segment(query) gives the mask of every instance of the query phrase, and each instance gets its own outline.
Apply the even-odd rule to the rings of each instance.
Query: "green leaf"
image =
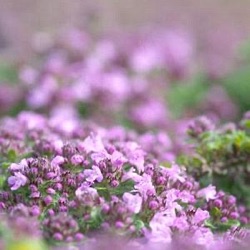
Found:
[[[211,213],[212,217],[216,218],[220,218],[222,214],[219,208],[215,207],[214,206],[211,210],[210,215]]]
[[[136,219],[134,222],[134,226],[135,226],[137,231],[138,231],[145,227],[145,225],[143,221],[139,219]]]
[[[11,149],[8,151],[8,152],[7,156],[9,161],[11,162],[15,162],[17,157],[15,150]]]
[[[228,220],[227,222],[223,223],[222,223],[218,226],[218,230],[221,231],[226,231],[231,228],[234,227],[238,227],[240,226],[240,222],[237,220]]]
[[[10,165],[12,163],[8,162],[4,162],[0,164],[2,169],[6,170]]]
[[[216,228],[215,224],[214,226],[211,220],[206,220],[204,223],[205,226],[213,230],[217,229]]]
[[[119,186],[115,188],[111,188],[109,189],[110,193],[110,194],[115,195],[122,195],[126,192],[129,192],[133,190],[134,188],[134,181],[130,180],[123,182],[121,182]]]
[[[250,89],[250,74],[249,65],[243,66],[231,73],[223,80],[225,88],[228,93],[231,97],[239,106],[241,110],[241,112],[245,112],[250,109],[250,101],[249,97]]]
[[[103,218],[102,217],[100,208],[94,207],[91,211],[90,215],[91,217],[90,221],[88,221],[88,223],[92,229],[96,229],[100,227],[103,221]]]
[[[2,61],[0,61],[0,81],[5,82],[12,83],[16,83],[18,79],[18,75],[17,70],[14,66],[15,65],[8,64]]]
[[[174,114],[176,117],[180,117],[187,109],[193,108],[203,100],[206,93],[207,93],[208,89],[208,85],[204,76],[200,75],[199,75],[197,76],[196,76],[188,82],[181,82],[173,84],[171,88],[169,90],[166,97],[171,110]]]

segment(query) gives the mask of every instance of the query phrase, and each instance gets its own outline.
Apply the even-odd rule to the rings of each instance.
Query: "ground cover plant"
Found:
[[[156,33],[94,39],[88,33],[77,30],[72,30],[49,44],[37,47],[32,61],[17,67],[3,67],[3,82],[0,86],[0,206],[1,212],[0,235],[0,249],[109,249],[111,245],[131,249],[248,249],[249,244],[250,174],[249,161],[250,157],[249,112],[239,118],[249,107],[244,94],[246,89],[236,91],[229,76],[234,73],[240,85],[248,79],[248,75],[238,64],[239,69],[222,76],[216,76],[197,69],[195,48],[189,36],[178,31],[160,31]],[[241,122],[229,122],[237,119]]]

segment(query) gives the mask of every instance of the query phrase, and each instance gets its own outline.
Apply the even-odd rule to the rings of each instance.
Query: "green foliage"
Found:
[[[169,102],[170,109],[176,117],[181,117],[186,110],[190,109],[195,108],[203,99],[207,92],[209,88],[209,86],[204,76],[197,76],[189,82],[184,82],[174,83],[168,91],[167,96],[168,104]]]
[[[0,82],[16,83],[18,78],[18,72],[14,65],[9,64],[11,63],[6,63],[2,61],[0,61]]]
[[[100,227],[103,221],[103,215],[102,217],[100,208],[96,207],[94,207],[91,211],[90,215],[91,217],[89,221],[88,220],[88,225],[89,225],[91,229],[96,229]]]
[[[242,130],[237,130],[229,132],[224,132],[217,130],[203,133],[198,139],[192,141],[195,147],[195,152],[189,156],[182,156],[178,158],[179,163],[184,164],[188,167],[188,171],[199,179],[201,186],[206,186],[210,183],[212,183],[219,188],[236,196],[239,200],[243,201],[250,208],[250,135]]]
[[[218,222],[213,221],[210,219],[205,221],[205,226],[211,229],[212,231],[217,232],[224,232],[232,228],[233,227],[238,227],[240,226],[240,222],[237,220],[227,220],[229,221],[223,223],[221,222],[220,222],[216,221]]]
[[[123,195],[125,192],[129,192],[133,190],[134,186],[134,182],[131,180],[127,180],[129,181],[121,182],[119,186],[115,188],[111,187],[107,184],[102,184],[104,183],[98,184],[96,184],[95,187],[100,195],[107,199],[112,195],[116,195],[119,196]]]
[[[250,110],[250,100],[249,96],[250,90],[250,65],[247,65],[243,67],[243,66],[226,76],[223,82],[224,85],[226,90],[230,96],[236,103],[239,107],[241,112],[243,113],[249,110]]]

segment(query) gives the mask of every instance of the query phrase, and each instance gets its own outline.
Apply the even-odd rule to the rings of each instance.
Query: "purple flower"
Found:
[[[63,163],[64,163],[65,159],[64,161],[64,157],[60,156],[57,156],[54,158],[53,159],[51,162],[51,166],[53,167],[57,167]]]
[[[184,216],[176,217],[173,223],[173,227],[177,228],[180,231],[184,231],[188,230],[189,226],[189,224],[187,220],[186,216],[182,215]]]
[[[118,152],[119,151],[114,151],[111,156],[111,163],[118,169],[120,169],[127,160],[122,153]]]
[[[16,190],[20,188],[20,187],[25,185],[27,182],[27,177],[23,175],[23,174],[19,172],[15,172],[14,175],[15,176],[10,176],[8,179],[8,183],[10,187],[11,185],[11,190]]]
[[[175,181],[179,180],[177,181],[184,182],[185,180],[186,179],[182,176],[181,175],[182,172],[180,168],[177,164],[174,164],[170,167],[172,168],[166,168],[162,167],[163,170],[166,174],[171,180]]]
[[[137,195],[132,195],[131,193],[127,193],[127,192],[123,194],[123,200],[126,204],[126,205],[130,211],[136,214],[140,212],[142,204],[142,199],[140,195],[136,194]]]
[[[215,126],[214,125],[210,119],[209,119],[205,116],[201,116],[191,121],[188,127],[188,132],[190,136],[196,137],[203,133],[207,131],[209,131],[213,130]]]
[[[202,189],[197,192],[197,197],[200,198],[205,198],[207,202],[208,201],[217,198],[215,197],[216,195],[216,188],[210,184],[208,187]]]
[[[98,167],[94,165],[93,167],[92,165],[92,169],[88,169],[84,170],[84,174],[86,178],[87,181],[91,183],[95,182],[93,181],[101,182],[103,180],[103,176],[99,168],[100,167]]]
[[[210,229],[206,228],[198,227],[193,236],[193,238],[196,244],[207,246],[208,249],[210,245],[211,246],[214,241],[214,239],[213,234]]]
[[[109,156],[107,152],[106,151],[102,151],[100,152],[96,152],[91,154],[91,159],[97,164],[98,164],[102,161],[109,158]]]
[[[106,150],[104,148],[104,147],[101,137],[98,135],[91,134],[90,136],[85,139],[81,145],[81,147],[87,152],[85,153],[94,152],[98,152]]]
[[[190,191],[184,190],[182,191],[178,194],[178,198],[183,202],[188,203],[192,203],[196,200],[195,199],[194,195],[189,192]]]
[[[22,171],[29,166],[28,165],[28,164],[26,159],[22,159],[24,160],[21,160],[21,162],[17,164],[18,163],[13,163],[9,166],[9,170],[14,171]]]
[[[87,203],[88,201],[92,201],[93,200],[97,197],[98,197],[98,193],[96,189],[88,186],[87,185],[83,185],[77,189],[75,193],[75,194],[78,199],[82,199]]]
[[[145,200],[147,199],[149,195],[154,195],[156,193],[155,188],[152,183],[152,181],[151,176],[147,175],[148,174],[143,174],[142,178],[139,183],[134,186],[136,190],[138,190],[141,195]]]
[[[73,165],[77,165],[81,164],[84,160],[84,157],[82,155],[76,154],[71,157],[71,162]]]
[[[149,224],[151,231],[151,232],[146,234],[146,237],[152,242],[168,243],[171,242],[171,231],[170,227],[173,224],[175,217],[170,214],[163,212],[158,212],[160,213],[156,213],[152,219]]]
[[[143,172],[144,170],[144,159],[145,153],[136,142],[128,142],[127,141],[125,151],[126,149],[126,155],[128,159],[128,161],[132,164],[137,167],[138,172]]]
[[[201,210],[203,209],[198,208],[195,213],[192,219],[192,223],[197,225],[204,222],[204,221],[210,217],[209,212],[205,210]]]
[[[142,176],[135,172],[135,168],[133,167],[131,167],[128,172],[124,172],[122,178],[122,182],[125,182],[127,180],[132,180],[136,182],[137,183],[138,183],[142,180]]]

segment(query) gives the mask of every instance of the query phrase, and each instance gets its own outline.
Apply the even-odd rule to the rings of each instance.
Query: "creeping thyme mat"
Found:
[[[211,72],[210,67],[201,69],[192,37],[176,30],[129,35],[93,37],[87,32],[74,29],[57,38],[41,37],[38,44],[33,44],[34,54],[30,63],[24,61],[17,68],[8,70],[8,76],[0,86],[0,250],[79,250],[120,249],[177,250],[181,249],[196,250],[248,250],[250,242],[250,113],[246,113],[239,123],[234,122],[249,108],[249,71],[240,67],[227,76],[218,72],[224,72],[221,64],[210,65],[215,71]],[[243,60],[244,67],[250,62]]]
[[[169,161],[161,161],[165,154],[173,154],[169,148],[169,141],[167,135],[161,134],[164,139],[156,155],[155,149],[159,144],[156,134],[138,134],[120,127],[112,127],[108,129],[76,119],[71,129],[65,128],[64,124],[55,122],[55,117],[48,117],[30,112],[22,112],[15,118],[5,117],[0,122],[1,182],[0,204],[1,210],[1,244],[9,249],[69,249],[74,246],[84,249],[97,249],[101,247],[110,247],[108,243],[117,244],[122,243],[126,249],[180,249],[180,247],[191,247],[191,249],[228,249],[234,245],[244,248],[249,242],[249,230],[243,227],[249,222],[248,208],[234,196],[217,188],[211,184],[203,186],[188,173],[185,166]],[[189,126],[189,134],[199,136],[210,131],[204,118]],[[190,161],[194,159],[190,155]]]

